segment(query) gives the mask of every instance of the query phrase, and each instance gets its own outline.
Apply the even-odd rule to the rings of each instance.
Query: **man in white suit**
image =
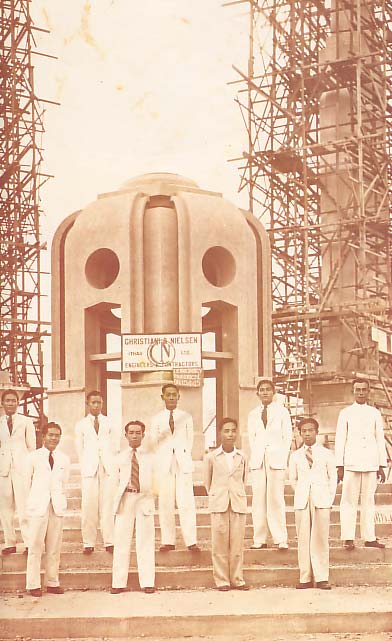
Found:
[[[95,390],[88,392],[87,399],[88,414],[76,424],[75,431],[76,440],[75,442],[81,468],[82,486],[82,505],[81,524],[84,554],[90,555],[94,550],[99,524],[106,551],[113,553],[113,530],[114,526],[113,503],[114,480],[113,475],[114,459],[119,450],[119,437],[106,416],[102,414],[103,399],[100,391]]]
[[[199,552],[200,548],[196,545],[196,513],[193,486],[192,472],[193,420],[190,414],[178,408],[179,390],[172,382],[163,386],[161,396],[166,408],[151,418],[150,434],[151,442],[155,450],[156,465],[159,482],[159,516],[161,532],[161,544],[160,551],[167,552],[175,549],[175,503],[177,503],[181,528],[185,544],[191,552]]]
[[[365,542],[366,547],[384,548],[386,546],[376,539],[374,518],[375,514],[374,497],[377,487],[377,480],[385,482],[385,473],[383,468],[387,466],[387,457],[384,436],[383,422],[380,411],[367,403],[370,391],[369,381],[362,379],[354,379],[353,384],[353,395],[356,402],[340,411],[338,419],[335,441],[335,454],[338,471],[338,482],[343,481],[342,496],[340,505],[341,537],[345,549],[353,550],[355,546],[354,542],[355,536],[358,502],[361,494],[361,510],[360,525],[361,537]]]
[[[292,427],[289,412],[284,406],[273,400],[275,389],[271,380],[263,379],[258,382],[257,391],[261,403],[248,414],[248,433],[250,448],[250,466],[252,489],[252,515],[254,535],[254,542],[251,549],[263,549],[267,547],[266,541],[269,529],[274,542],[281,551],[288,549],[284,493],[285,476],[292,439]]]
[[[139,582],[141,589],[148,594],[155,592],[155,537],[154,514],[155,507],[153,489],[153,455],[140,448],[145,431],[145,425],[139,421],[130,421],[125,427],[125,435],[128,441],[129,448],[120,453],[117,460],[118,470],[118,482],[114,500],[115,523],[114,528],[114,546],[111,593],[116,594],[126,591],[130,559],[131,546],[134,530],[136,531],[136,553]]]
[[[30,481],[30,489],[27,501],[27,514],[29,521],[29,542],[26,575],[26,588],[30,595],[37,597],[42,596],[40,571],[42,553],[45,546],[47,593],[62,594],[64,591],[59,582],[59,570],[63,523],[63,517],[67,509],[66,486],[69,478],[70,464],[68,456],[56,449],[61,437],[61,427],[56,423],[50,422],[42,429],[43,446],[29,455],[28,466],[28,477]]]
[[[36,438],[34,425],[32,419],[17,413],[18,403],[18,393],[14,390],[9,389],[3,391],[1,397],[1,403],[5,413],[0,419],[0,519],[4,533],[5,545],[2,551],[3,556],[16,552],[16,536],[14,524],[15,508],[18,514],[22,538],[24,543],[26,554],[28,543],[28,531],[25,507],[28,489],[28,479],[26,475],[26,463],[29,452],[36,449]]]
[[[315,587],[326,590],[332,589],[329,583],[329,534],[330,512],[336,492],[337,478],[334,456],[330,451],[316,442],[319,425],[315,418],[302,418],[299,424],[299,429],[303,442],[303,446],[291,454],[289,465],[289,478],[294,491],[294,502],[295,518],[298,542],[298,560],[300,572],[300,582],[296,585],[297,589],[312,588],[315,581]]]

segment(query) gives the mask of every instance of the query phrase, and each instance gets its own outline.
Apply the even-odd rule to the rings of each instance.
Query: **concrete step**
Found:
[[[27,638],[32,639],[78,639],[82,630],[84,636],[97,639],[134,639],[138,637],[158,639],[193,638],[218,636],[223,639],[239,636],[241,640],[254,638],[263,640],[288,641],[294,634],[345,633],[366,633],[371,628],[373,635],[391,630],[391,614],[392,588],[338,588],[328,592],[315,589],[299,591],[288,588],[253,589],[249,592],[231,591],[225,594],[214,590],[183,590],[180,595],[167,590],[160,590],[152,595],[137,592],[114,595],[107,592],[87,591],[67,591],[63,596],[45,595],[40,599],[21,595],[4,597],[0,609],[0,628],[3,639]]]

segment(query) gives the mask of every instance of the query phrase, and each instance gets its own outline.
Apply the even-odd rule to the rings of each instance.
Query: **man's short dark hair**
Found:
[[[268,384],[275,393],[275,386],[272,380],[268,379],[262,379],[258,381],[257,386],[257,394],[262,384]]]
[[[98,390],[91,390],[93,391],[89,391],[86,397],[87,402],[89,401],[91,397],[96,396],[100,397],[103,401],[103,396],[101,392]]]
[[[7,390],[3,390],[1,394],[1,401],[2,403],[6,395],[11,395],[15,396],[19,403],[19,396],[16,390],[14,389],[5,389]]]
[[[367,384],[368,389],[370,389],[370,381],[368,380],[369,379],[356,377],[352,382],[352,388],[353,388],[355,384],[360,383],[360,384],[364,383]]]
[[[145,424],[142,422],[138,420],[134,420],[130,421],[126,424],[124,430],[126,435],[128,432],[128,427],[132,425],[135,425],[141,427],[142,435],[144,435],[145,431]]]
[[[220,421],[219,428],[219,432],[222,430],[225,425],[231,423],[235,425],[238,430],[238,423],[236,419],[229,417],[225,417]]]
[[[42,436],[45,436],[50,428],[59,430],[60,434],[62,434],[62,430],[59,424],[55,422],[51,421],[43,425],[42,428],[41,432]]]
[[[315,418],[311,417],[302,417],[299,421],[297,426],[299,431],[301,431],[302,427],[306,424],[311,424],[316,428],[318,433],[319,425],[318,421]]]
[[[172,383],[167,383],[162,386],[161,394],[162,392],[162,396],[167,388],[172,388],[176,389],[177,393],[179,393],[179,389],[176,384]]]

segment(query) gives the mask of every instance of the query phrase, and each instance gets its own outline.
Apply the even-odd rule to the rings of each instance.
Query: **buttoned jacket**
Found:
[[[94,426],[94,417],[90,413],[77,423],[75,429],[75,443],[81,468],[81,473],[82,477],[92,477],[96,474],[99,463],[102,463],[106,473],[113,474],[113,466],[115,457],[118,453],[119,449],[119,440],[108,418],[102,414],[98,415],[99,424],[99,431],[97,435]]]
[[[174,427],[174,431],[172,435],[169,424],[170,412],[166,408],[151,418],[149,437],[155,452],[157,469],[162,474],[168,473],[174,456],[179,466],[180,470],[184,473],[192,473],[193,467],[192,458],[193,436],[193,420],[190,414],[177,408],[173,411]]]
[[[250,412],[248,416],[248,434],[251,453],[250,454],[250,470],[258,469],[262,466],[265,454],[268,453],[268,461],[271,468],[276,469],[286,469],[287,463],[292,441],[292,428],[290,416],[288,411],[284,406],[274,400],[267,407],[267,424],[265,428],[261,416],[263,406],[259,405]]]
[[[139,466],[139,475],[140,493],[138,496],[142,506],[142,510],[146,515],[153,514],[155,509],[154,494],[154,482],[153,478],[154,458],[150,452],[145,451],[139,447],[136,454]],[[114,498],[114,514],[120,511],[121,502],[126,492],[126,489],[130,481],[131,475],[132,458],[133,452],[131,447],[121,451],[116,460],[116,488]]]
[[[229,468],[221,445],[215,450],[207,454],[204,460],[204,482],[208,495],[208,506],[209,512],[225,512],[230,505],[233,511],[239,513],[247,513],[247,500],[245,490],[247,461],[245,455],[239,450],[235,450],[233,465],[233,469]]]
[[[333,503],[336,491],[337,481],[337,474],[334,456],[330,450],[316,443],[312,446],[311,450],[313,461],[312,467],[310,467],[305,454],[306,450],[305,446],[303,446],[291,454],[289,462],[289,479],[294,491],[294,509],[304,509],[306,506],[310,497],[313,503],[316,508],[330,508]]]
[[[67,507],[66,486],[69,478],[70,468],[70,461],[67,455],[56,449],[52,454],[54,462],[52,470],[49,463],[49,451],[46,447],[42,447],[37,450],[29,454],[27,466],[29,484],[30,484],[26,507],[26,512],[27,516],[44,516],[51,502],[55,513],[59,516],[64,516],[66,512]]]
[[[374,407],[367,404],[355,403],[341,410],[338,419],[335,440],[335,456],[337,465],[342,466],[351,471],[377,471],[380,466],[387,467],[387,457],[384,436],[383,422],[380,411]]]
[[[13,424],[12,433],[10,434],[7,422],[7,415],[0,416],[0,476],[7,476],[12,468],[20,473],[24,474],[26,470],[26,463],[29,452],[35,450],[36,446],[36,441],[35,428],[31,418],[18,414],[12,415]]]

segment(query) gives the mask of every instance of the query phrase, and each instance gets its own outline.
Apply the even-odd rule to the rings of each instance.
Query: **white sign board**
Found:
[[[181,334],[152,334],[146,335],[122,334],[122,371],[127,372],[201,368],[201,333],[183,333]]]

